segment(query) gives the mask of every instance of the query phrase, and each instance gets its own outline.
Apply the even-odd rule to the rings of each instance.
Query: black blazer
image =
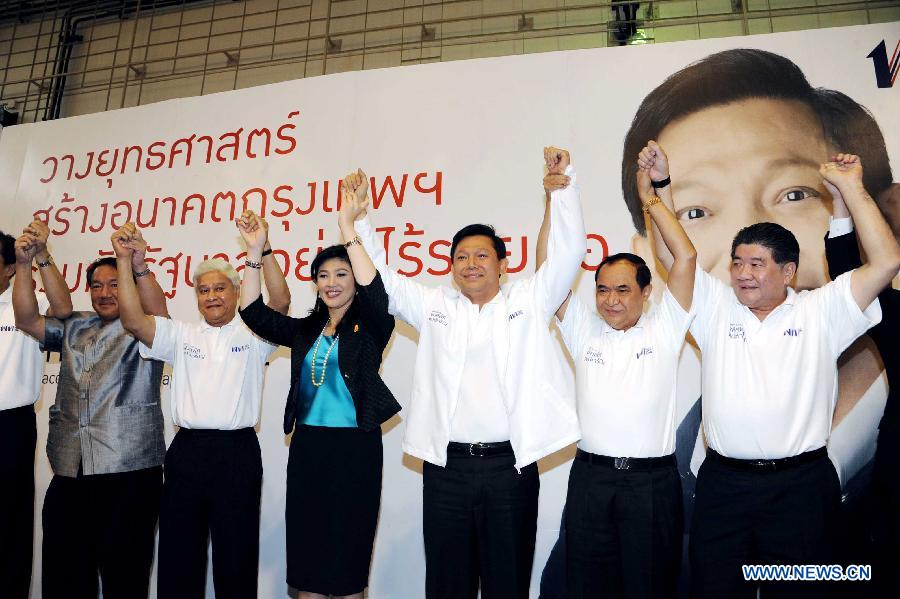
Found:
[[[882,313],[882,321],[867,331],[881,355],[887,376],[889,389],[886,406],[879,428],[896,434],[900,432],[900,337],[897,333],[900,316],[900,291],[893,289],[890,284],[878,295]],[[842,274],[861,266],[862,262],[855,231],[831,239],[826,233],[825,240],[826,258],[831,278],[835,279]]]
[[[381,378],[379,372],[383,352],[391,336],[394,326],[394,318],[388,312],[388,297],[379,274],[367,287],[356,283],[357,295],[339,324],[336,332],[341,340],[338,357],[339,368],[355,405],[357,424],[364,431],[374,430],[402,408]],[[312,314],[303,318],[295,318],[283,315],[265,305],[261,296],[239,314],[253,332],[269,342],[291,347],[291,384],[286,403],[284,419],[284,432],[289,435],[293,429],[297,415],[297,386],[300,376],[309,376],[309,372],[301,372],[306,354],[316,341],[327,320],[327,314]]]

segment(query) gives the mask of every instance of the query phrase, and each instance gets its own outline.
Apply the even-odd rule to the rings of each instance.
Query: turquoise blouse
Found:
[[[311,366],[316,344],[311,347],[305,357],[303,366],[300,372],[300,383],[297,387],[298,391],[298,421],[306,425],[326,427],[357,427],[355,404],[342,376],[338,365],[339,340],[324,335],[319,344],[314,372],[315,379],[317,383],[321,380],[324,368],[324,380],[321,386],[316,387],[312,383]],[[328,354],[333,342],[335,347]],[[327,366],[324,360],[328,355]]]

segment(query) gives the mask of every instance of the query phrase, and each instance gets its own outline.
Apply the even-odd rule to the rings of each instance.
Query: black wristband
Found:
[[[671,178],[672,177],[668,176],[664,179],[659,181],[652,181],[651,179],[651,184],[654,189],[659,189],[663,188],[667,186],[671,183]]]
[[[270,255],[274,252],[273,251],[270,247],[269,249],[263,251],[261,255],[263,258],[268,255]]]

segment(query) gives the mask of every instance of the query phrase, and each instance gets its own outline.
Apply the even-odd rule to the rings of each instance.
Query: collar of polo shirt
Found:
[[[239,316],[236,313],[233,319],[227,323],[221,326],[217,327],[209,324],[205,319],[201,318],[199,325],[202,330],[213,329],[222,329],[231,327],[236,325],[237,321],[239,320]]]

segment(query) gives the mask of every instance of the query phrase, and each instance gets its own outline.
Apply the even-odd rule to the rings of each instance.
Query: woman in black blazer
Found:
[[[300,591],[300,599],[334,596],[362,599],[367,582],[381,496],[382,450],[380,425],[401,409],[379,374],[382,355],[393,331],[394,319],[388,312],[388,298],[380,277],[355,235],[353,221],[363,215],[367,204],[365,178],[361,171],[347,176],[339,219],[346,244],[327,247],[312,260],[311,271],[318,292],[315,306],[305,318],[289,318],[267,307],[261,299],[258,266],[266,238],[265,226],[255,214],[245,213],[237,224],[248,246],[240,313],[246,325],[264,340],[291,348],[291,383],[284,416],[284,434],[292,434],[287,471],[286,524],[287,546],[287,584]]]

